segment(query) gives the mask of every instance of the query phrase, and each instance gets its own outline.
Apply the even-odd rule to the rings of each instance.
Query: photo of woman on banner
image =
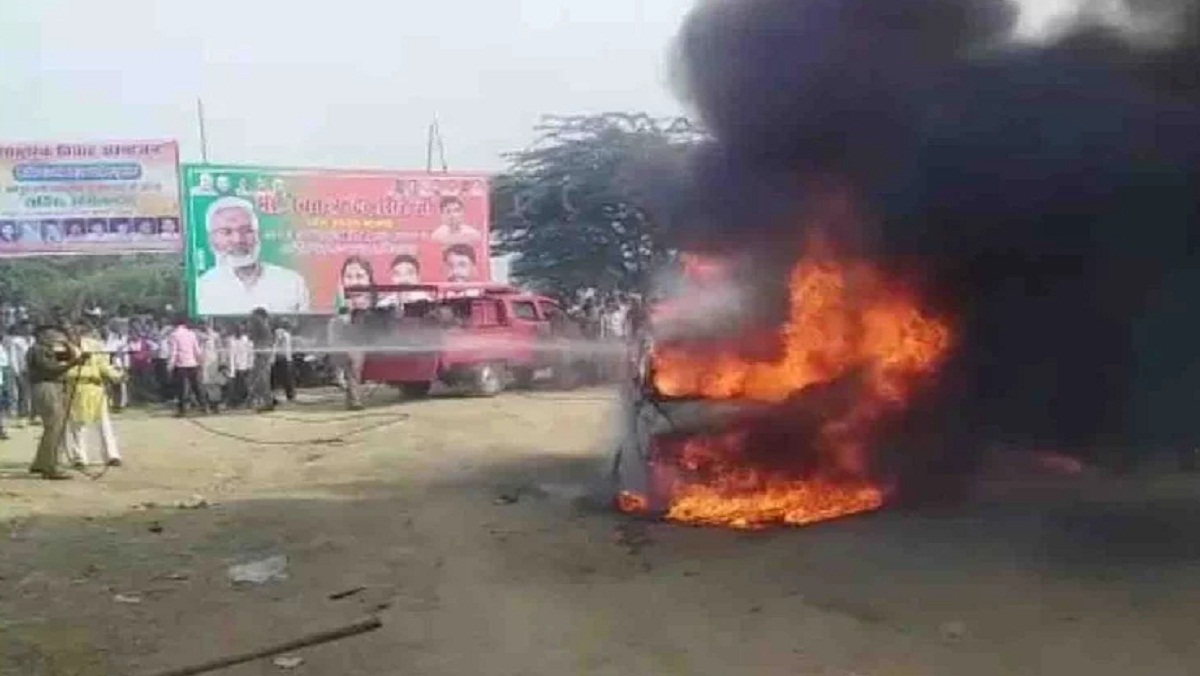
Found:
[[[6,220],[0,222],[0,242],[11,243],[19,241],[20,237],[20,232],[15,221]]]
[[[360,256],[355,255],[346,258],[340,269],[339,278],[339,289],[346,305],[351,310],[366,310],[372,307],[372,294],[367,292],[349,292],[345,290],[356,287],[374,286],[374,276],[372,267],[369,261]]]

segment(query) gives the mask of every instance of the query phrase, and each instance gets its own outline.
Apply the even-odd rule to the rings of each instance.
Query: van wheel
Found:
[[[429,395],[432,384],[430,381],[420,381],[418,382],[407,382],[401,383],[399,387],[401,392],[406,398],[415,399],[425,398]]]
[[[473,391],[477,396],[491,397],[499,395],[504,388],[504,366],[490,362],[477,366],[474,373]]]

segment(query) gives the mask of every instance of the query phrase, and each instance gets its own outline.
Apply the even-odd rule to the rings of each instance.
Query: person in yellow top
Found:
[[[110,416],[106,384],[121,381],[126,376],[112,365],[111,360],[104,352],[105,347],[94,328],[86,324],[80,324],[76,336],[81,352],[86,356],[81,363],[68,370],[65,379],[66,399],[69,403],[68,418],[69,422],[66,448],[68,460],[77,466],[89,465],[89,451],[93,444],[98,443],[100,448],[100,460],[110,466],[120,466],[122,462]]]

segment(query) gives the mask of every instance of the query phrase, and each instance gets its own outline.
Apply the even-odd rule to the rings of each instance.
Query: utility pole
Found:
[[[435,144],[438,152],[440,162],[441,172],[448,173],[448,166],[445,157],[445,150],[437,119],[435,117],[428,128],[427,141],[427,160],[426,167],[427,173],[433,173],[433,168]]]
[[[207,164],[209,159],[205,119],[202,99],[197,96],[196,103],[196,111],[197,115],[202,162]]]

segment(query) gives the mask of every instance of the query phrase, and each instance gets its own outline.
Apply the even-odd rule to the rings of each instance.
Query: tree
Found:
[[[96,305],[112,309],[121,304],[159,309],[170,302],[179,306],[182,284],[180,263],[176,257],[146,254],[118,256],[27,258],[9,260],[0,265],[0,301],[25,305],[35,312],[42,312],[59,306],[72,314]]]
[[[545,117],[537,128],[538,138],[532,147],[508,155],[508,170],[495,180],[493,196],[493,228],[499,253],[515,254],[510,274],[518,281],[549,291],[565,294],[586,286],[609,290],[644,290],[651,272],[670,252],[669,222],[673,198],[685,177],[685,159],[702,134],[684,118],[656,119],[645,114],[607,113],[598,115]]]

